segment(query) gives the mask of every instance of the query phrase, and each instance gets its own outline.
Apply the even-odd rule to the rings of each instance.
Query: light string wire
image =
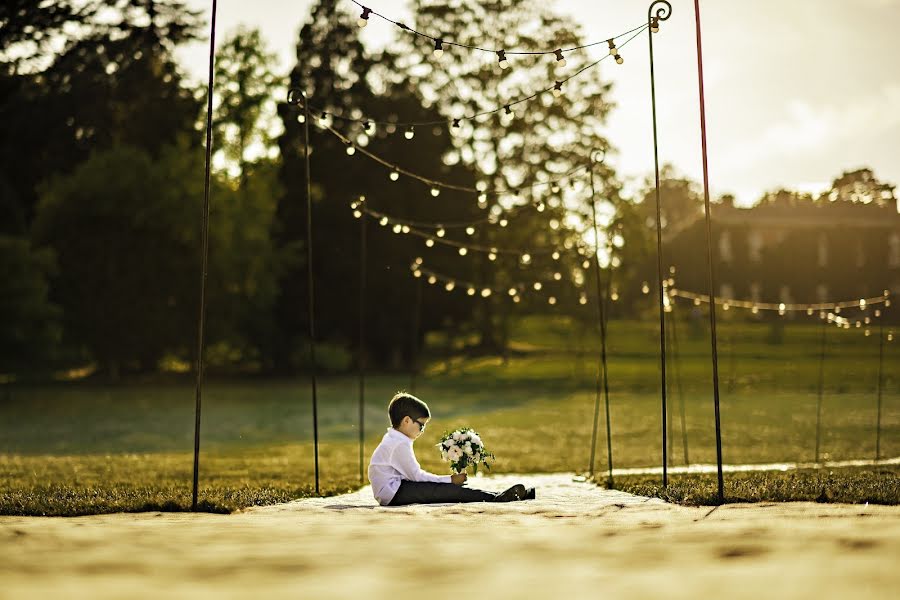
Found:
[[[546,283],[550,285],[557,284],[562,285],[561,280],[555,280],[551,282],[534,281],[530,283],[520,282],[505,286],[485,286],[455,277],[451,277],[424,266],[422,258],[417,258],[410,266],[410,271],[414,278],[421,278],[424,274],[429,284],[433,285],[443,281],[445,291],[450,292],[457,288],[465,288],[469,296],[479,295],[486,298],[494,294],[500,295],[505,294],[511,297],[514,302],[518,303],[526,292],[536,295],[543,290]],[[587,293],[576,283],[567,281],[579,295],[578,303],[583,306],[588,303]],[[559,301],[555,295],[551,294],[546,297],[549,304],[554,305]]]
[[[416,36],[427,39],[435,43],[439,42],[443,45],[452,46],[494,54],[502,52],[506,55],[557,55],[583,49],[610,42],[650,25],[646,22],[640,26],[610,38],[577,46],[543,51],[524,51],[486,48],[478,46],[464,44],[441,37],[436,37],[416,30],[399,21],[390,18],[364,5],[356,0],[349,0],[361,8],[366,15],[374,15],[391,24]]]
[[[715,300],[716,304],[730,307],[763,310],[772,310],[780,312],[821,311],[848,308],[857,308],[864,310],[870,305],[883,303],[886,308],[890,306],[889,292],[886,292],[880,296],[832,302],[802,304],[798,303],[785,303],[755,302],[746,300],[722,298],[717,296]],[[709,295],[670,287],[668,291],[670,296],[693,300],[702,303],[709,303]]]
[[[393,171],[424,183],[433,187],[476,194],[491,194],[495,195],[504,194],[518,195],[523,190],[533,190],[540,187],[557,185],[578,173],[587,169],[583,163],[554,179],[532,183],[528,185],[515,186],[506,189],[494,188],[486,188],[481,190],[476,187],[472,187],[448,183],[420,175],[406,169],[373,153],[365,148],[355,145],[350,139],[326,124],[320,122],[319,127],[328,131],[345,144],[352,146],[363,155],[389,168]]]
[[[386,219],[391,223],[409,227],[455,229],[472,227],[486,224],[496,224],[496,222],[515,215],[527,208],[535,208],[540,212],[539,206],[542,202],[530,202],[516,205],[502,212],[498,215],[490,215],[469,221],[450,221],[446,222],[428,221],[418,221],[400,218],[368,208],[365,204],[365,197],[361,196],[358,200],[351,203],[351,209],[359,210],[376,219]]]
[[[546,93],[562,89],[562,85],[586,71],[595,67],[612,55],[607,54],[596,61],[585,66],[571,75],[555,82],[554,86],[535,92],[529,96],[508,102],[493,109],[457,118],[449,118],[440,120],[400,122],[386,121],[368,118],[358,118],[348,117],[332,113],[322,108],[309,104],[310,110],[325,115],[350,123],[361,123],[367,129],[370,124],[407,128],[419,126],[440,125],[450,124],[455,128],[463,121],[473,121],[479,117],[495,114],[504,110],[509,112],[513,106],[530,101]],[[293,105],[300,104],[302,96],[298,88],[289,88],[287,102]],[[623,48],[650,26],[646,23],[630,31],[637,31],[617,48]]]

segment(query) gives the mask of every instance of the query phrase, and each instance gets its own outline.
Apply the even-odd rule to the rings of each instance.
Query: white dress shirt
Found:
[[[415,456],[412,446],[413,440],[401,432],[391,427],[387,431],[382,440],[374,451],[368,469],[368,477],[372,487],[374,496],[382,506],[388,505],[393,498],[400,486],[402,480],[421,482],[428,482],[451,483],[451,475],[439,476],[422,470]]]

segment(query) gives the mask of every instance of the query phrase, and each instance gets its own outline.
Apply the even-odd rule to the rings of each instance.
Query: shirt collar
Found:
[[[407,442],[412,443],[411,439],[403,433],[393,427],[388,427],[387,435],[394,438],[399,440],[403,440]]]

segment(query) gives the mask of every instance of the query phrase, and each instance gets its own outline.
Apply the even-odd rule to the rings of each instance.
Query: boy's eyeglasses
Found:
[[[420,432],[424,432],[425,429],[427,425],[427,423],[423,423],[417,420],[413,420],[413,423],[417,424],[419,427]]]

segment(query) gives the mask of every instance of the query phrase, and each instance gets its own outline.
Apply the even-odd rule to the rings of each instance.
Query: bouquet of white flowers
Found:
[[[490,469],[489,459],[494,459],[494,455],[486,450],[480,436],[472,428],[461,428],[443,435],[440,442],[437,446],[440,450],[442,458],[450,463],[451,469],[454,473],[463,473],[470,465],[473,469],[473,473],[477,473],[478,465],[483,463],[486,468]]]

